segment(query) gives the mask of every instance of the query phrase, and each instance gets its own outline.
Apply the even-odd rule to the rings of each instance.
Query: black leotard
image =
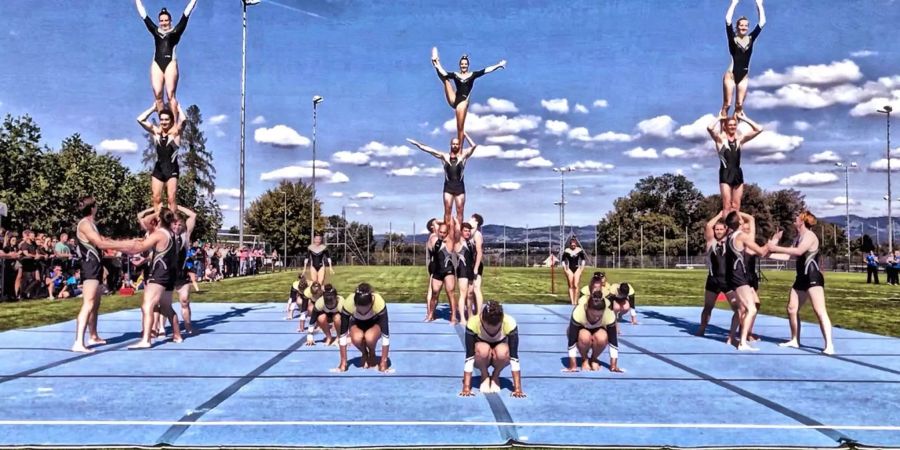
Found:
[[[740,186],[744,183],[743,174],[740,164],[741,160],[741,146],[737,140],[724,143],[718,152],[720,164],[719,175],[719,183],[728,185],[732,187]]]
[[[470,240],[463,240],[461,249],[458,253],[458,262],[456,272],[457,278],[462,279],[474,280],[475,276],[475,269],[474,264],[475,256],[473,244]]]
[[[745,286],[749,284],[746,266],[744,259],[744,252],[736,249],[734,243],[736,237],[740,235],[741,231],[734,231],[726,240],[726,281],[728,290],[733,290],[741,286]]]
[[[164,33],[160,31],[157,25],[147,16],[143,19],[148,30],[154,38],[155,44],[155,50],[154,61],[164,73],[168,65],[174,58],[175,47],[177,46],[184,31],[188,20],[187,16],[183,15],[174,28],[169,31]]]
[[[820,269],[817,261],[818,255],[818,249],[808,251],[796,259],[796,277],[792,287],[795,291],[808,291],[810,288],[819,286],[824,288],[825,282],[824,277]]]
[[[445,159],[443,162],[443,166],[445,174],[445,178],[443,190],[444,193],[449,193],[453,195],[459,195],[465,193],[464,177],[465,161],[455,157],[451,157],[449,164]]]
[[[443,281],[445,277],[455,275],[456,271],[454,264],[452,255],[448,248],[444,245],[444,241],[439,238],[436,242],[432,252],[435,263],[434,264],[434,270],[432,277],[435,279]]]
[[[723,242],[718,242],[713,246],[709,248],[708,255],[708,273],[705,290],[710,292],[717,293],[721,292],[723,293],[728,292],[726,277],[726,267],[725,246]]]
[[[175,283],[178,276],[179,267],[178,262],[179,256],[176,247],[176,240],[171,231],[163,229],[168,239],[164,250],[159,251],[154,247],[152,254],[151,261],[150,276],[148,282],[164,286],[166,291],[174,290]]]
[[[79,233],[76,233],[77,241],[77,246],[76,250],[78,258],[81,262],[81,280],[101,280],[103,271],[102,262],[99,251],[96,247],[87,240],[82,238]],[[97,233],[96,223],[90,222],[91,228]],[[83,221],[88,219],[81,219]]]
[[[732,26],[726,23],[726,32],[728,40],[729,51],[732,57],[732,71],[735,83],[738,84],[748,75],[749,71],[750,60],[752,53],[754,43],[762,29],[758,24],[749,35],[749,41],[746,48],[737,42],[737,37]]]
[[[155,145],[156,147],[157,159],[151,176],[163,182],[165,182],[172,178],[178,178],[179,174],[178,153],[178,148],[173,137],[166,135],[161,135]]]
[[[474,81],[486,73],[485,68],[477,71],[471,72],[470,76],[466,78],[461,78],[457,72],[451,72],[444,76],[440,76],[444,80],[449,79],[454,82],[456,90],[454,108],[462,102],[467,100],[474,85]]]
[[[566,264],[571,272],[575,272],[580,266],[582,261],[586,261],[586,258],[584,250],[580,248],[574,251],[569,248],[566,248],[563,253],[562,260],[563,263]]]
[[[326,261],[331,262],[327,246],[321,251],[317,252],[313,251],[311,247],[308,248],[307,262],[311,264],[314,269],[318,271],[324,266]]]
[[[746,260],[745,258],[749,285],[755,290],[759,289],[760,276],[759,265],[759,256],[754,254],[755,255],[747,255]]]
[[[186,237],[186,233],[182,233],[182,234],[175,236],[175,248],[178,255],[177,266],[178,267],[176,281],[176,286],[180,286],[189,283],[190,278],[188,274],[187,263],[187,257],[188,249],[185,245]]]

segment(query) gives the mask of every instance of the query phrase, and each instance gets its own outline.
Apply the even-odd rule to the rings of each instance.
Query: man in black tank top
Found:
[[[471,147],[465,150],[461,150],[461,142],[454,137],[451,141],[449,153],[444,153],[411,139],[406,140],[421,150],[441,160],[445,175],[443,194],[444,214],[443,223],[449,224],[452,210],[455,204],[456,212],[456,221],[459,225],[463,222],[465,199],[464,172],[466,162],[471,156],[477,146],[467,133],[465,137]]]
[[[86,346],[84,340],[85,330],[89,329],[90,338],[87,344],[94,345],[101,345],[107,343],[99,335],[97,329],[97,320],[100,303],[100,294],[99,287],[102,276],[101,250],[109,249],[124,251],[131,247],[134,241],[114,241],[103,236],[98,232],[95,222],[95,216],[97,212],[97,204],[91,196],[85,196],[78,202],[77,209],[81,218],[76,227],[77,253],[81,261],[81,275],[83,282],[83,303],[76,319],[76,334],[74,343],[71,348],[72,352],[90,353],[95,350]]]
[[[734,299],[734,293],[726,286],[725,271],[725,247],[726,227],[721,212],[706,223],[704,234],[706,242],[708,272],[706,281],[704,297],[704,305],[701,314],[700,324],[696,333],[697,336],[704,336],[713,310],[720,294],[725,294],[731,304]]]

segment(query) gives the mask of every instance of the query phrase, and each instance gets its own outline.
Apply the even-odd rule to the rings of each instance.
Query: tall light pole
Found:
[[[892,111],[892,107],[889,105],[885,105],[882,110],[877,110],[878,113],[886,114],[886,130],[887,142],[886,147],[887,169],[887,182],[888,198],[892,197],[891,188],[891,166],[890,143],[890,115]],[[888,200],[888,241],[889,251],[893,253],[893,232],[892,215],[891,202]]]
[[[851,252],[850,241],[851,239],[850,230],[849,201],[850,203],[849,192],[849,172],[850,168],[855,168],[858,166],[856,162],[850,162],[848,165],[841,162],[836,162],[835,167],[843,167],[845,170],[845,204],[847,244],[847,252],[848,262],[847,271],[850,272],[850,265],[852,264],[851,257]]]
[[[561,189],[561,200],[557,203],[560,207],[560,234],[559,238],[560,248],[560,257],[565,246],[564,242],[565,238],[565,207],[566,203],[565,198],[565,190],[564,177],[566,173],[576,170],[572,167],[558,167],[553,169],[554,172],[560,173]]]
[[[283,193],[284,201],[283,205],[284,209],[284,216],[283,220],[284,234],[284,238],[283,269],[286,269],[287,257],[287,250],[286,252],[287,244],[287,202],[286,204],[287,191],[285,190],[281,193]]]
[[[245,193],[245,107],[246,81],[246,52],[247,30],[247,7],[253,5],[258,4],[261,0],[242,0],[242,61],[241,84],[241,102],[240,125],[240,167],[239,182],[240,186],[239,203],[239,248],[243,247],[244,235],[244,215]]]
[[[323,101],[323,97],[317,95],[312,98],[313,106],[313,137],[312,176],[311,219],[311,226],[310,245],[312,245],[315,234],[315,209],[316,189],[315,185],[316,177],[315,175],[316,171],[316,157],[317,135],[317,105]]]

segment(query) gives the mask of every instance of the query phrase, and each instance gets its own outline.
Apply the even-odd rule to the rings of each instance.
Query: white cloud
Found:
[[[494,145],[479,145],[475,150],[471,157],[474,158],[496,158],[501,156],[503,152],[502,146]]]
[[[786,160],[787,156],[782,152],[775,152],[777,153],[768,154],[756,157],[753,161],[756,163],[777,163]]]
[[[486,135],[490,136],[515,134],[536,129],[542,121],[541,117],[532,115],[522,115],[511,117],[504,115],[495,115],[491,114],[482,116],[471,112],[467,115],[466,126],[466,131],[474,135]],[[443,124],[443,130],[456,133],[456,119],[450,119]]]
[[[308,180],[312,178],[312,168],[310,164],[303,164],[283,167],[272,171],[262,173],[260,177],[261,181],[297,180],[301,179]],[[328,169],[319,169],[317,164],[316,177],[317,181],[323,181],[327,183],[344,183],[349,182],[349,178],[341,172],[333,172]]]
[[[546,132],[553,135],[560,136],[564,134],[569,131],[570,127],[567,123],[563,121],[551,120],[546,120],[545,123],[545,128]]]
[[[375,198],[374,194],[370,192],[362,191],[364,192],[360,192],[350,198],[357,200],[366,200]]]
[[[550,112],[562,114],[567,114],[569,111],[569,107],[568,100],[564,98],[559,99],[541,100],[541,106]]]
[[[213,193],[216,196],[225,196],[236,199],[240,198],[240,188],[216,188]]]
[[[528,148],[524,148],[517,150],[510,150],[502,152],[499,158],[504,159],[529,159],[537,157],[540,155],[540,151],[536,149]]]
[[[586,106],[579,103],[576,103],[574,110],[579,113],[586,114],[590,112]]]
[[[662,150],[662,155],[668,158],[684,158],[689,156],[688,152],[682,149],[674,147],[670,147]]]
[[[308,147],[311,143],[310,139],[301,135],[291,128],[285,125],[276,125],[271,128],[259,128],[254,131],[254,139],[257,143],[273,145],[273,146],[285,148]]]
[[[881,116],[882,114],[877,112],[878,110],[882,110],[884,106],[889,105],[896,111],[900,111],[900,90],[893,90],[891,98],[885,97],[876,97],[855,106],[850,110],[850,115],[854,117],[860,117],[872,115],[877,115]]]
[[[332,154],[332,161],[336,163],[358,165],[366,165],[370,160],[369,154],[362,152],[339,151]]]
[[[678,136],[691,141],[702,141],[709,140],[709,135],[707,131],[707,126],[711,123],[716,120],[716,117],[711,114],[706,114],[690,124],[684,125],[678,128],[674,133]]]
[[[569,131],[567,135],[569,139],[584,142],[631,142],[635,137],[627,134],[608,131],[597,135],[591,136],[589,130],[584,127],[577,127]]]
[[[368,165],[370,166],[368,167],[379,168],[385,168],[390,167],[394,164],[388,161],[371,161]]]
[[[832,150],[825,150],[825,151],[811,155],[809,159],[809,163],[831,163],[838,162],[843,159]]]
[[[865,49],[861,50],[855,51],[851,53],[851,56],[855,58],[864,58],[866,57],[878,55],[878,52]]]
[[[877,98],[885,99],[875,101],[876,108],[870,108],[873,114],[875,109],[890,97],[900,98],[900,94],[894,91],[900,87],[900,74],[890,77],[882,77],[875,81],[868,81],[859,86],[847,83],[825,88],[792,84],[782,87],[771,93],[758,90],[751,91],[747,102],[757,108],[792,107],[810,109],[822,108],[837,104],[846,104],[844,105],[867,103]],[[851,115],[857,116],[862,115],[851,111]]]
[[[329,162],[323,160],[317,159],[315,162],[315,167],[318,169],[326,169],[330,167],[330,163],[327,163]],[[313,165],[313,161],[309,160],[301,161],[300,165],[311,168]]]
[[[488,144],[511,145],[522,145],[527,143],[527,140],[518,136],[512,135],[502,135],[500,136],[490,136],[485,139]]]
[[[254,125],[261,125],[265,123],[266,123],[266,119],[263,115],[259,115],[252,119],[251,124]]]
[[[485,105],[477,103],[472,104],[469,109],[471,112],[479,114],[490,113],[517,113],[518,109],[513,102],[505,99],[489,97]]]
[[[883,158],[873,162],[869,166],[869,170],[880,172],[886,172],[888,162],[886,158]],[[890,166],[891,172],[896,172],[900,171],[900,159],[892,157],[890,161]]]
[[[330,194],[331,197],[340,198],[344,196],[343,192],[341,192],[335,191]]]
[[[751,85],[763,88],[770,87],[783,86],[794,83],[815,86],[827,85],[851,82],[861,79],[863,75],[856,63],[848,59],[841,61],[835,61],[829,64],[822,64],[803,66],[791,66],[781,74],[770,69],[766,70],[759,76],[754,78],[750,81]]]
[[[583,171],[604,172],[610,170],[612,170],[615,166],[611,164],[590,160],[586,160],[582,161],[577,161],[567,166],[575,169],[579,171]]]
[[[794,121],[793,125],[796,130],[801,131],[805,131],[811,128],[811,124],[805,121]]]
[[[441,131],[439,127],[435,127],[430,133],[431,136],[437,136]]]
[[[825,172],[803,172],[780,180],[778,185],[785,186],[816,186],[828,184],[838,181],[838,176],[833,173]]]
[[[793,151],[798,148],[804,142],[804,138],[800,136],[783,135],[777,132],[777,124],[764,124],[765,131],[760,134],[753,140],[743,145],[743,148],[750,153],[764,154],[781,152],[786,153]]]
[[[240,209],[239,208],[225,204],[221,204],[220,203],[219,208],[221,211],[237,211]]]
[[[525,168],[548,168],[553,166],[552,162],[544,158],[539,156],[524,161],[520,161],[516,163],[516,167]]]
[[[848,204],[848,199],[844,196],[837,196],[827,202],[832,205],[839,206],[843,206]],[[849,205],[858,205],[859,202],[851,198],[849,200]]]
[[[582,195],[582,191],[579,189],[573,189],[570,194],[573,195],[578,196]]]
[[[644,120],[638,123],[637,127],[640,132],[645,135],[663,138],[667,138],[671,137],[676,123],[669,115],[662,115],[650,119]]]
[[[224,114],[220,114],[218,115],[212,116],[208,121],[210,125],[214,125],[215,126],[220,125],[226,123],[228,119],[228,115]]]
[[[697,163],[695,163],[691,165],[691,168],[694,170],[700,170],[705,168],[706,167],[702,165]]]
[[[415,166],[401,168],[389,170],[389,175],[393,176],[404,177],[420,176],[431,177],[436,176],[442,173],[444,169],[438,168],[432,168],[423,170],[421,167]]]
[[[350,203],[345,205],[345,207],[349,209],[355,209],[360,208],[360,205],[357,203]]]
[[[137,143],[127,139],[107,139],[102,141],[101,141],[98,147],[101,151],[112,153],[136,153],[138,148]]]
[[[376,157],[400,157],[412,155],[412,149],[406,145],[394,146],[388,146],[380,142],[375,141],[371,141],[359,149],[361,151]]]
[[[595,108],[604,108],[608,107],[608,101],[604,99],[598,99],[593,102],[592,106]]]
[[[483,185],[484,188],[490,190],[501,192],[505,192],[517,190],[521,188],[521,184],[516,182],[501,182],[487,185]]]
[[[652,148],[645,149],[639,146],[627,151],[622,153],[630,158],[641,159],[657,159],[658,155],[656,150]]]

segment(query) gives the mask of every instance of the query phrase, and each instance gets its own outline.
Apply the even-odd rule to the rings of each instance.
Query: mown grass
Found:
[[[826,293],[828,310],[834,326],[892,336],[900,336],[900,287],[865,284],[865,274],[830,273],[826,273]],[[701,306],[706,271],[696,270],[604,269],[612,282],[627,281],[634,284],[637,294],[637,305]],[[516,303],[567,304],[565,279],[560,272],[556,272],[555,293],[551,293],[551,277],[549,268],[486,268],[484,290],[486,298]],[[332,281],[340,293],[352,291],[358,283],[368,282],[391,302],[419,302],[424,298],[427,275],[421,267],[356,267],[338,267]],[[243,302],[284,301],[287,297],[290,284],[296,277],[295,271],[244,278],[230,279],[217,283],[201,284],[202,292],[191,295],[194,302]],[[81,302],[77,299],[61,301],[42,300],[0,304],[0,330],[37,326],[69,320],[75,317]],[[762,314],[786,317],[785,306],[794,274],[787,271],[774,271],[763,274],[769,279],[761,285]],[[139,294],[129,297],[115,295],[103,297],[101,313],[139,307]],[[808,305],[802,311],[803,320],[815,322],[814,314]],[[588,268],[583,277],[583,285],[589,279],[592,269]]]

